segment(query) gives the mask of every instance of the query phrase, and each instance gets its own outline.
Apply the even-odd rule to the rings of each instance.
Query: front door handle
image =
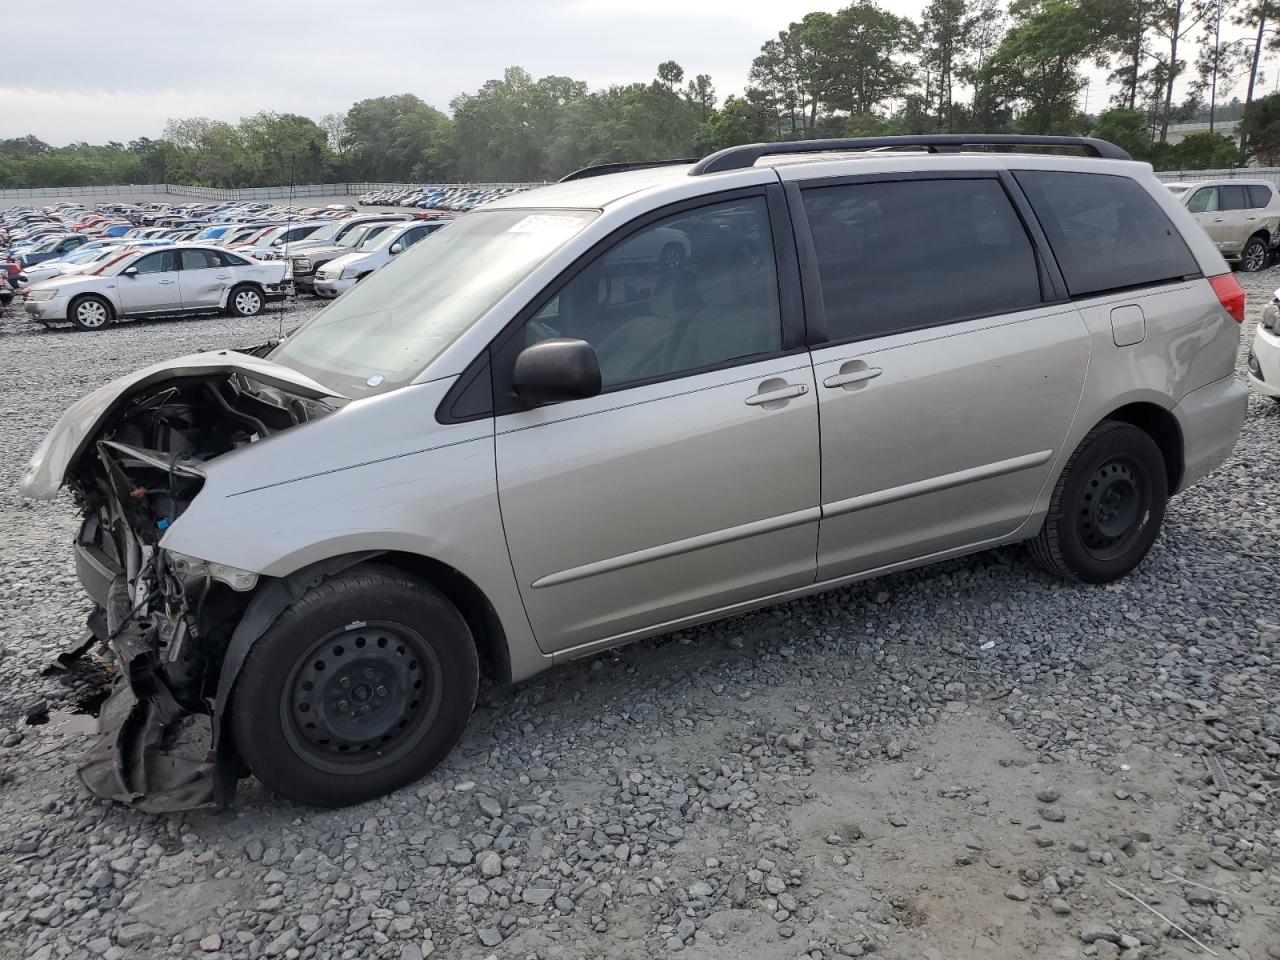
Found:
[[[882,368],[871,367],[838,374],[824,379],[823,386],[830,388],[835,388],[868,381],[882,375]]]
[[[807,385],[797,384],[759,392],[746,398],[744,402],[749,405],[760,405],[789,399],[801,396],[807,393]]]
[[[161,280],[158,285],[169,285],[177,282],[173,280]]]
[[[215,275],[215,278],[219,280],[225,280],[230,279],[229,275]]]

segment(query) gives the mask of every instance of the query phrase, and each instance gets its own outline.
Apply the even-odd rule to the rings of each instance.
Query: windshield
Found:
[[[79,263],[92,261],[100,257],[114,248],[91,247],[89,248],[80,248],[62,257],[62,261],[68,263]]]
[[[409,383],[458,336],[480,318],[536,266],[596,217],[595,211],[500,210],[469,215],[427,237],[343,295],[279,345],[268,357],[355,398],[380,393]]]
[[[332,240],[343,227],[349,226],[348,221],[334,221],[320,229],[307,238],[308,240],[325,241]]]

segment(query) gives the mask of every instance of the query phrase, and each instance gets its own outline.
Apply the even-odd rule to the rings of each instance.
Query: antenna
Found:
[[[296,153],[290,153],[290,178],[288,202],[289,215],[286,224],[285,240],[282,254],[286,264],[286,272],[291,271],[292,265],[288,252],[290,231],[293,224],[294,204],[294,186]],[[281,298],[278,312],[278,339],[283,340],[283,318],[285,298]]]

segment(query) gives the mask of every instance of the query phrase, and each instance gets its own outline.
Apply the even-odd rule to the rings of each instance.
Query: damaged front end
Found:
[[[202,489],[209,461],[334,411],[333,394],[309,378],[248,355],[222,351],[155,366],[104,387],[73,405],[38,450],[23,481],[24,493],[48,497],[63,483],[71,489],[84,519],[73,548],[78,576],[95,605],[87,623],[94,637],[110,650],[117,667],[115,685],[100,714],[101,737],[79,767],[80,778],[94,794],[154,813],[227,803],[239,774],[235,758],[213,748],[192,759],[167,749],[182,720],[196,714],[216,715],[220,669],[229,640],[259,581],[257,574],[166,550],[163,536]]]

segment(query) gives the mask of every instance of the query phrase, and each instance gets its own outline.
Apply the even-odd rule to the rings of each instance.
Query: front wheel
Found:
[[[243,286],[234,289],[228,299],[228,310],[233,316],[250,317],[257,315],[262,311],[264,302],[262,293],[256,288],[251,286]]]
[[[109,302],[100,296],[91,295],[82,297],[71,304],[68,313],[68,317],[74,326],[80,330],[89,331],[99,330],[107,326],[113,318],[113,311]]]
[[[1160,449],[1146,432],[1125,422],[1105,421],[1092,429],[1073,453],[1055,487],[1044,525],[1036,538],[1030,542],[1031,553],[1040,565],[1064,578],[1089,583],[1107,583],[1130,573],[1147,555],[1160,529],[1168,496],[1167,469]]]
[[[1247,241],[1241,252],[1240,261],[1240,269],[1244,272],[1259,272],[1268,265],[1269,257],[1269,249],[1267,243],[1262,237],[1254,236]]]
[[[297,801],[323,807],[347,806],[380,796],[423,777],[447,755],[463,732],[474,705],[479,680],[475,644],[466,623],[451,603],[431,587],[393,568],[360,565],[309,590],[289,607],[252,648],[233,689],[229,715],[237,751],[257,778],[277,792]]]

